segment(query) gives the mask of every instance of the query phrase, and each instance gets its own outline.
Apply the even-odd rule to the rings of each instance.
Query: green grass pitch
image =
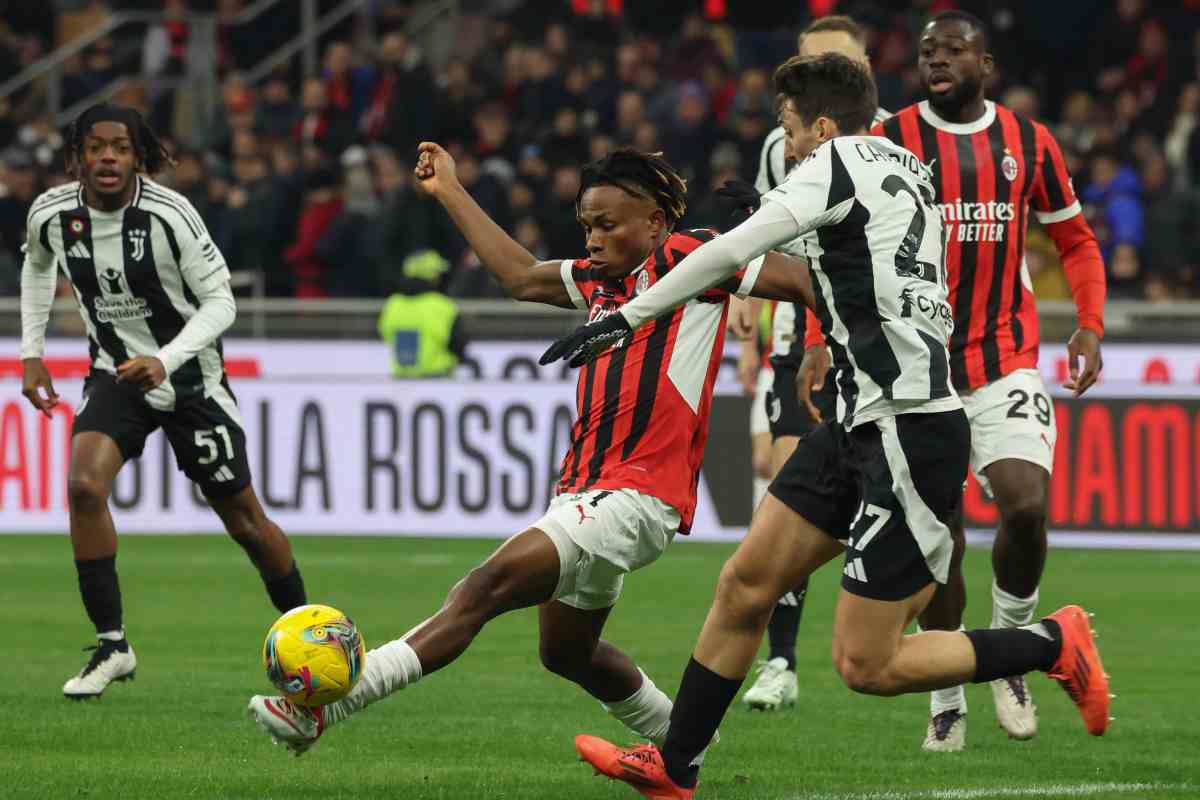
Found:
[[[135,682],[113,685],[101,700],[74,704],[60,696],[60,686],[87,658],[79,649],[93,640],[78,597],[68,541],[63,537],[12,536],[0,543],[0,580],[8,622],[0,687],[0,764],[5,765],[7,798],[402,798],[408,800],[479,798],[635,798],[631,789],[595,777],[575,758],[571,737],[583,731],[625,740],[624,730],[579,689],[541,670],[536,650],[535,612],[519,612],[493,622],[460,661],[336,728],[300,760],[275,746],[243,713],[249,695],[268,689],[259,656],[263,634],[275,617],[256,575],[235,545],[222,537],[124,537],[119,561],[127,630],[140,661]],[[961,755],[921,754],[927,696],[884,699],[853,695],[840,684],[830,664],[830,627],[839,569],[828,567],[813,580],[799,643],[800,703],[794,710],[765,715],[734,707],[722,728],[723,742],[711,751],[698,796],[705,799],[834,800],[982,800],[995,797],[1200,798],[1200,741],[1196,685],[1200,676],[1200,554],[1052,551],[1042,594],[1042,611],[1075,601],[1096,612],[1102,652],[1117,695],[1114,725],[1104,739],[1089,738],[1063,691],[1040,675],[1030,681],[1040,712],[1040,736],[1028,743],[1010,742],[997,727],[988,688],[969,686],[968,747]],[[494,548],[497,542],[297,536],[295,546],[312,601],[335,605],[355,617],[370,647],[402,633],[439,606],[447,587]],[[675,546],[659,563],[630,578],[606,632],[672,695],[711,598],[714,577],[731,547],[688,543]],[[990,616],[988,553],[973,548],[968,554],[969,624],[985,624]]]

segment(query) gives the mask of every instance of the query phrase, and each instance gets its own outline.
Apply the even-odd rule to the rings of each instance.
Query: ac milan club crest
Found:
[[[1006,148],[1001,164],[1001,170],[1006,179],[1011,183],[1017,178],[1018,172],[1018,165],[1016,160]]]
[[[636,294],[640,295],[646,291],[649,287],[649,275],[648,271],[643,270],[638,276],[636,280]]]

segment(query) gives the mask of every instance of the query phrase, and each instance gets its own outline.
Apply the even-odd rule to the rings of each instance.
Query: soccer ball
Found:
[[[363,640],[352,620],[340,611],[327,605],[309,604],[292,609],[280,617],[269,629],[263,647],[263,659],[269,680],[292,702],[307,707],[318,707],[341,699],[350,693],[360,676],[365,657]]]

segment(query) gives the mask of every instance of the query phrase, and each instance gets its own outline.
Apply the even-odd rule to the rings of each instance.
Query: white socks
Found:
[[[1035,589],[1032,595],[1026,598],[1021,598],[1008,593],[999,587],[993,579],[992,589],[993,605],[992,628],[1015,628],[1027,625],[1032,621],[1039,599],[1039,592]]]
[[[624,700],[612,704],[602,703],[602,707],[617,720],[639,736],[649,740],[658,746],[662,745],[669,727],[672,708],[672,702],[639,667],[642,678],[642,684],[634,694]]]
[[[125,634],[122,628],[117,630],[101,632],[97,634],[97,638],[101,640],[115,641],[118,642],[125,638]]]
[[[932,717],[949,710],[956,709],[963,715],[967,715],[967,704],[964,687],[960,685],[952,687],[931,691],[930,696],[930,716]],[[964,627],[960,625],[958,630],[963,631]],[[918,631],[923,630],[918,624]]]
[[[670,725],[670,717],[673,705],[671,700],[663,693],[643,671],[638,668],[643,680],[642,684],[634,694],[624,700],[611,704],[601,703],[602,707],[616,719],[639,736],[649,740],[658,747],[662,747]],[[702,766],[707,748],[692,761],[693,766]],[[719,742],[720,737],[718,733],[714,735],[713,743]]]
[[[419,680],[422,676],[422,666],[417,655],[404,639],[396,639],[370,651],[366,655],[363,672],[356,686],[346,698],[325,707],[325,726],[339,722],[369,705]]]

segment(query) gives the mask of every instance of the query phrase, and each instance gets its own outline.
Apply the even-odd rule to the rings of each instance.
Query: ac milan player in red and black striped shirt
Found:
[[[669,725],[672,703],[626,654],[599,638],[626,575],[657,560],[677,532],[687,534],[692,521],[714,383],[721,356],[729,299],[734,295],[813,302],[806,262],[777,253],[753,259],[736,276],[631,334],[580,371],[577,392],[578,415],[553,502],[544,517],[503,544],[490,558],[455,585],[442,608],[406,635],[369,652],[360,682],[347,698],[312,712],[277,697],[254,696],[249,709],[271,735],[299,753],[309,748],[327,727],[456,660],[491,618],[512,610],[539,605],[541,660],[550,670],[580,685],[637,735],[661,743]],[[658,281],[715,232],[708,230],[673,230],[685,210],[685,183],[660,156],[621,149],[584,167],[575,210],[586,237],[587,258],[539,262],[489,218],[456,179],[454,159],[436,143],[422,143],[415,173],[418,184],[443,205],[482,263],[514,298],[587,311],[590,322],[609,316]]]
[[[945,223],[949,294],[955,325],[950,344],[951,371],[972,428],[972,470],[997,502],[1001,520],[993,550],[993,627],[1020,627],[1033,619],[1046,553],[1046,504],[1056,433],[1052,403],[1037,369],[1039,338],[1035,301],[1024,257],[1024,239],[1031,211],[1056,244],[1078,310],[1078,327],[1068,345],[1071,379],[1066,385],[1077,397],[1095,381],[1101,366],[1105,272],[1097,242],[1082,213],[1060,147],[1046,126],[985,99],[983,87],[993,68],[983,24],[969,13],[950,11],[933,17],[919,40],[918,67],[929,99],[904,109],[871,130],[904,146],[932,166],[937,197]],[[966,699],[961,687],[934,692],[925,749],[941,751],[962,749],[965,732]],[[1027,685],[1020,677],[991,683],[999,721],[1010,737],[1024,740],[1036,734],[1036,715]],[[920,619],[925,628],[955,630],[960,626],[966,598],[960,570],[956,570]]]

